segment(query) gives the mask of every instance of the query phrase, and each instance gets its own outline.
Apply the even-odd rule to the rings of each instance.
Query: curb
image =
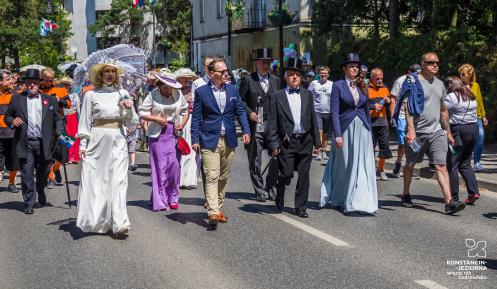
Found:
[[[485,189],[492,192],[497,192],[497,182],[486,179],[480,178],[479,179],[478,174],[476,174],[479,189]],[[419,177],[424,178],[430,179],[437,180],[437,178],[436,173],[429,168],[427,167],[422,168],[418,168],[414,167],[414,173],[418,175]],[[391,172],[394,168],[395,163],[393,162],[386,161],[385,164],[385,169],[386,169]],[[465,186],[465,185],[463,180],[461,176],[459,179],[460,186]]]

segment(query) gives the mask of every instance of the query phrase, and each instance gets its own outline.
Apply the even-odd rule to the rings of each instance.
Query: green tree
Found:
[[[30,0],[20,1],[0,0],[0,58],[3,66],[5,66],[7,57],[12,58],[16,68],[29,64],[36,63],[55,68],[65,57],[66,45],[66,41],[70,36],[70,22],[67,17],[67,12],[60,8],[63,0],[52,0],[53,11],[48,14],[44,1]],[[40,36],[39,31],[39,22],[42,17],[52,20],[60,27],[45,37]]]

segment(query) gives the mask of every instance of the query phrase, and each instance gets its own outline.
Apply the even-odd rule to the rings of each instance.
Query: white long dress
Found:
[[[196,152],[192,149],[190,155],[181,155],[181,167],[180,186],[197,186],[197,169],[196,156]],[[183,130],[183,136],[191,148],[191,115]]]
[[[138,117],[134,109],[126,109],[118,104],[122,96],[129,96],[128,92],[111,87],[104,87],[95,91],[86,92],[83,102],[77,136],[81,139],[80,150],[86,150],[86,156],[82,163],[78,202],[78,213],[76,225],[85,232],[107,233],[110,229],[115,233],[130,227],[126,206],[126,199],[128,183],[128,154],[124,131],[122,125],[118,127],[93,127],[94,120],[121,121],[123,125],[128,126],[137,125]]]

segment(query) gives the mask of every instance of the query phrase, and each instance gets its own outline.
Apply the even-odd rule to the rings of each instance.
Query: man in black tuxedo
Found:
[[[262,150],[268,147],[268,136],[267,132],[270,108],[270,95],[280,89],[280,79],[276,76],[270,74],[270,65],[272,61],[272,50],[267,48],[256,49],[256,71],[243,79],[240,85],[240,95],[244,103],[247,114],[250,121],[250,126],[252,138],[250,143],[246,146],[249,164],[250,175],[256,196],[256,200],[260,202],[265,202],[267,198],[272,200],[275,196],[274,189],[278,174],[278,165],[277,161],[271,161],[266,178],[265,187],[261,168],[262,156]]]
[[[316,117],[314,110],[313,95],[310,91],[301,87],[301,83],[303,71],[300,59],[290,58],[285,69],[285,79],[288,86],[284,89],[277,91],[271,95],[270,130],[270,146],[273,156],[279,156],[279,174],[277,184],[277,193],[275,201],[276,208],[282,212],[284,205],[284,201],[285,187],[290,184],[295,169],[298,173],[298,177],[295,195],[295,212],[297,216],[304,218],[309,217],[306,211],[309,192],[309,176],[312,159],[313,147],[315,148],[316,153],[320,151],[321,144],[319,130]]]
[[[56,97],[39,93],[39,87],[41,78],[39,69],[28,69],[24,77],[26,90],[19,94],[13,97],[5,116],[5,123],[9,126],[15,128],[14,143],[21,170],[22,193],[25,204],[25,214],[33,214],[33,210],[36,200],[36,192],[38,195],[38,203],[42,206],[46,205],[46,197],[44,192],[49,172],[49,165],[52,158],[53,149],[59,137],[63,130],[63,121],[57,110],[58,106]],[[36,173],[36,183],[35,180],[35,171]]]

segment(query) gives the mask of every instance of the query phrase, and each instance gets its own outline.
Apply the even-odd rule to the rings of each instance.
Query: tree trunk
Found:
[[[458,11],[457,7],[455,7],[453,12],[452,15],[450,23],[450,27],[452,28],[456,28],[457,26],[458,15]]]
[[[375,39],[379,39],[380,37],[379,24],[380,26],[380,16],[379,18],[380,13],[377,0],[373,0],[374,9],[373,30],[373,36]]]
[[[14,67],[15,69],[19,69],[20,67],[19,50],[16,48],[14,48],[12,52],[12,54],[14,61]]]
[[[396,39],[398,35],[399,15],[399,5],[398,0],[390,0],[389,3],[389,35],[390,39]]]

